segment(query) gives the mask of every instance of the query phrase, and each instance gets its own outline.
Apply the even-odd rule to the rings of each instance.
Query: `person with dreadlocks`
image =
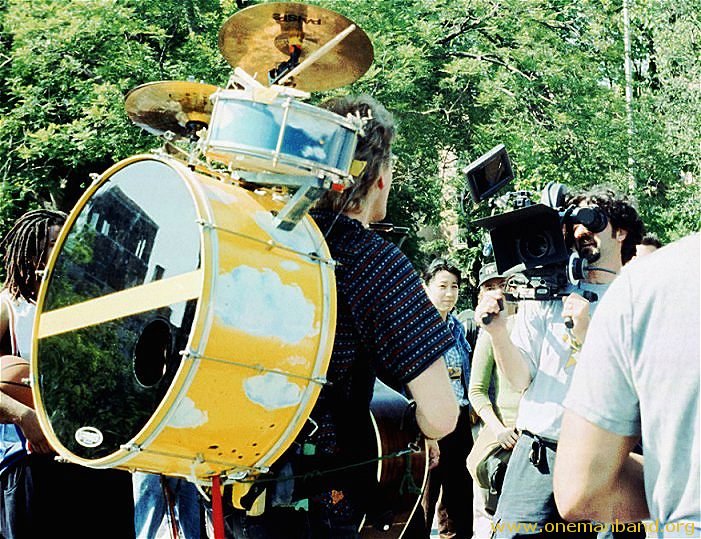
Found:
[[[226,519],[230,534],[236,537],[276,538],[280,537],[355,538],[364,515],[374,501],[358,480],[359,468],[352,466],[365,459],[356,454],[367,424],[374,383],[378,377],[391,387],[406,387],[416,403],[416,423],[426,438],[438,439],[453,431],[457,421],[458,407],[443,356],[454,344],[453,337],[425,292],[418,274],[398,248],[367,227],[384,219],[393,176],[391,146],[396,131],[391,115],[381,104],[368,96],[334,98],[320,106],[342,116],[353,115],[365,121],[356,148],[355,184],[343,192],[327,191],[310,213],[324,235],[332,256],[336,262],[337,316],[335,339],[325,384],[311,413],[309,422],[286,453],[275,464],[278,482],[265,482],[265,509],[261,516],[253,516],[241,510],[231,512]],[[293,476],[293,481],[279,480]]]
[[[43,269],[65,218],[65,213],[50,210],[34,210],[23,215],[15,224],[0,245],[4,252],[6,278],[3,289],[0,293],[0,352],[6,362],[10,355],[29,359],[31,351],[31,338],[36,299],[41,279],[40,273]],[[7,538],[31,536],[35,528],[33,522],[41,519],[33,510],[36,506],[32,503],[35,475],[43,475],[43,469],[51,466],[49,456],[53,451],[40,428],[35,411],[29,406],[0,391],[0,484],[2,491],[0,502],[0,536]],[[28,456],[27,445],[31,446],[32,456]]]
[[[95,470],[56,461],[53,449],[42,432],[35,412],[32,407],[19,401],[0,390],[0,538],[11,539],[60,535],[64,532],[74,537],[80,531],[97,536],[97,528],[109,522],[112,533],[120,537],[133,537],[133,506],[131,502],[131,479],[129,473],[115,470]],[[44,269],[66,217],[63,212],[41,209],[28,212],[18,220],[0,244],[4,252],[6,279],[0,295],[0,352],[2,361],[29,360],[32,349],[32,334],[36,301]]]

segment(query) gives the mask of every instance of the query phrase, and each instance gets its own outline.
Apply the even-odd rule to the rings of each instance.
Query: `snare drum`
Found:
[[[135,156],[113,166],[90,188],[71,213],[52,254],[38,302],[32,372],[39,421],[51,444],[69,461],[96,468],[113,467],[187,477],[205,484],[213,474],[234,476],[266,470],[294,440],[311,412],[324,380],[332,348],[336,312],[333,264],[321,233],[308,215],[290,232],[275,228],[272,212],[283,205],[268,191],[252,192],[191,171],[183,163],[166,156]]]
[[[347,178],[355,152],[358,127],[353,121],[326,110],[293,100],[291,97],[279,96],[269,104],[255,101],[250,92],[241,90],[221,90],[215,94],[215,103],[203,150],[208,159],[224,163],[235,169],[270,172],[296,176],[325,175]]]

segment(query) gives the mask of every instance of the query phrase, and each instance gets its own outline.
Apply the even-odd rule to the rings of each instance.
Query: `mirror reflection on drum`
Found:
[[[282,205],[269,190],[250,191],[192,171],[179,160],[164,156],[135,156],[113,166],[85,194],[70,217],[49,263],[49,271],[38,302],[37,339],[33,380],[37,389],[38,415],[52,443],[72,460],[95,467],[119,467],[201,478],[220,473],[265,469],[287,448],[303,425],[321,387],[330,356],[335,324],[335,286],[332,263],[323,238],[309,216],[290,232],[275,227],[274,214]]]

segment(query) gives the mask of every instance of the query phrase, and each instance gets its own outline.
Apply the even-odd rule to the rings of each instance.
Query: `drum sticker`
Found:
[[[92,448],[97,447],[103,443],[103,434],[97,428],[89,426],[84,426],[76,430],[75,435],[76,441],[81,445],[87,448]]]
[[[289,381],[286,375],[274,373],[265,373],[267,374],[254,376],[249,378],[244,381],[244,390],[247,397],[253,402],[262,406],[268,410],[273,410],[297,405],[301,400],[301,390],[299,386]]]
[[[242,265],[227,274],[220,275],[220,282],[217,288],[215,314],[227,325],[254,336],[277,338],[286,343],[297,344],[307,337],[315,335],[320,331],[315,325],[315,305],[305,297],[300,287],[294,284],[283,284],[278,274],[270,269],[259,270],[255,268]]]
[[[196,428],[204,424],[208,421],[208,412],[197,409],[193,400],[188,397],[184,397],[177,406],[177,408],[167,423],[168,426],[174,428]]]

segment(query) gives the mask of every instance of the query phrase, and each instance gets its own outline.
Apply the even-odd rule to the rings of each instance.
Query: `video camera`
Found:
[[[565,208],[566,186],[555,182],[549,182],[543,191],[539,203],[534,203],[528,191],[510,192],[492,201],[495,210],[507,208],[512,210],[473,221],[473,223],[488,230],[498,273],[507,276],[506,297],[511,300],[531,299],[538,300],[549,300],[564,296],[569,283],[576,284],[586,276],[586,261],[568,248],[563,235],[563,226],[581,224],[594,233],[604,230],[608,221],[606,215],[599,208],[570,206]],[[476,203],[486,200],[513,179],[512,167],[504,145],[498,145],[465,168],[466,187],[472,200]],[[595,295],[590,294],[589,300],[596,301]],[[463,207],[467,196],[463,193]]]

